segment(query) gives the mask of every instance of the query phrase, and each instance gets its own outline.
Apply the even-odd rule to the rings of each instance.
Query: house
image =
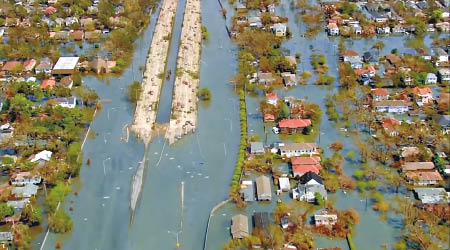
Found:
[[[71,38],[75,41],[82,41],[84,38],[84,31],[82,30],[75,30],[70,33]]]
[[[65,30],[61,30],[63,31],[59,31],[54,34],[54,39],[58,40],[59,41],[65,41],[69,40],[70,36],[70,32]]]
[[[50,161],[51,155],[52,157],[52,152],[47,150],[44,150],[31,157],[33,159],[29,160],[32,162],[43,161]]]
[[[438,75],[440,82],[445,82],[450,81],[450,69],[448,68],[442,68],[438,70]]]
[[[278,37],[284,37],[286,36],[287,28],[286,24],[282,23],[275,23],[274,25],[270,27],[271,31]]]
[[[10,181],[11,185],[22,186],[28,184],[40,184],[42,181],[42,177],[40,176],[33,175],[29,172],[21,172],[16,174],[15,174],[12,176]]]
[[[422,204],[436,204],[446,202],[447,204],[450,200],[449,201],[450,194],[443,188],[415,188],[414,190],[414,194],[416,198],[422,202]]]
[[[441,92],[437,101],[437,105],[439,110],[444,111],[450,109],[450,93],[443,93]]]
[[[284,144],[280,145],[279,150],[281,155],[289,158],[293,156],[298,156],[307,155],[318,154],[319,152],[319,148],[317,144],[315,143],[287,143],[289,144]]]
[[[29,203],[29,198],[23,198],[25,199],[14,201],[9,201],[6,203],[10,206],[14,207],[15,211],[20,213],[25,206]]]
[[[437,76],[433,73],[428,73],[426,77],[425,84],[431,85],[433,84],[437,84],[437,80],[438,80]]]
[[[445,135],[450,134],[450,115],[441,115],[436,118],[436,122],[441,126],[442,133]]]
[[[296,75],[290,72],[284,72],[280,74],[283,79],[283,82],[286,87],[289,87],[297,85],[298,82],[297,79]]]
[[[247,237],[249,234],[248,221],[248,217],[244,215],[240,214],[239,214],[232,217],[231,228],[231,234],[234,240],[235,239],[241,239]]]
[[[271,83],[275,81],[275,79],[272,74],[271,72],[263,73],[265,72],[258,72],[257,75],[258,83],[261,84],[266,84]]]
[[[13,241],[14,237],[13,233],[9,232],[0,232],[0,243],[3,244],[11,243]]]
[[[52,89],[56,84],[56,80],[54,79],[44,79],[40,85],[41,90],[42,89],[46,89],[47,88]]]
[[[373,106],[375,107],[375,111],[378,112],[398,113],[405,113],[409,111],[409,106],[411,105],[407,102],[403,100],[381,100],[383,101],[378,101],[374,102]]]
[[[350,65],[352,69],[361,69],[363,67],[363,63],[361,58],[359,57],[349,57],[347,61]]]
[[[270,219],[269,214],[268,212],[255,212],[253,216],[254,223],[254,227],[257,228],[264,230],[267,230],[268,228],[271,223]]]
[[[433,162],[407,162],[402,166],[402,170],[403,172],[414,171],[433,171],[435,168],[435,164],[434,166]]]
[[[309,172],[312,172],[318,175],[319,174],[322,167],[320,162],[321,158],[318,156],[310,156],[308,157],[304,156],[301,156],[297,157],[292,157],[291,159],[291,163],[293,175],[295,177],[300,177]]]
[[[448,22],[440,22],[435,24],[436,29],[441,32],[450,32],[450,23]]]
[[[388,17],[387,19],[386,15],[373,11],[371,11],[369,12],[370,16],[370,19],[378,23],[384,23],[388,21]]]
[[[32,71],[36,64],[36,60],[34,59],[28,59],[30,60],[26,60],[23,65],[24,67],[24,71]]]
[[[377,27],[376,30],[377,34],[389,34],[391,33],[390,28],[389,26],[386,26],[382,27]]]
[[[84,34],[84,39],[85,39],[90,42],[99,40],[101,36],[101,31],[99,30],[96,30],[92,31],[85,31]]]
[[[273,105],[277,105],[278,100],[278,96],[277,93],[266,93],[266,102],[269,104]]]
[[[413,90],[413,94],[416,101],[419,106],[422,106],[423,104],[427,104],[432,102],[433,101],[433,97],[431,89],[428,87],[415,87]]]
[[[294,134],[295,133],[301,133],[304,129],[312,124],[310,119],[284,119],[280,121],[279,120],[278,126],[281,130],[282,133]]]
[[[314,222],[316,226],[320,226],[323,225],[327,226],[336,224],[338,219],[337,214],[331,214],[326,210],[324,209],[319,211],[314,214]]]
[[[17,186],[12,189],[12,193],[15,197],[20,198],[29,198],[35,196],[38,190],[38,186],[30,183],[29,183],[24,186]]]
[[[67,88],[71,89],[73,85],[73,81],[71,76],[66,76],[62,78],[61,79],[59,83],[59,85]]]
[[[393,66],[396,67],[400,67],[402,64],[402,60],[398,55],[394,54],[387,54],[385,57],[388,62]]]
[[[289,220],[289,215],[287,215],[283,216],[280,220],[280,223],[282,228],[285,229],[290,228],[288,227],[292,226],[292,224]],[[286,249],[286,248],[287,247],[283,248]]]
[[[265,152],[264,146],[262,142],[251,142],[250,151],[251,154],[264,154]]]
[[[68,28],[69,27],[73,25],[78,23],[78,21],[79,23],[78,18],[71,16],[64,19],[65,23],[65,24]]]
[[[339,35],[340,32],[338,27],[336,23],[329,23],[327,27],[327,31],[329,36],[335,36]]]
[[[312,203],[316,202],[316,193],[320,194],[325,201],[327,198],[327,193],[322,180],[318,175],[312,172],[307,172],[307,173],[301,176],[300,179],[299,185],[297,191],[297,193],[293,195],[293,198],[302,201],[306,201]]]
[[[369,65],[374,65],[374,66],[378,65],[379,61],[379,54],[378,50],[371,50],[369,51],[368,51],[363,54],[363,58],[364,62],[371,64]]]
[[[264,113],[264,117],[263,118],[264,122],[274,122],[275,120],[275,115],[270,113]]]
[[[378,101],[387,100],[389,98],[389,94],[388,90],[387,90],[383,88],[376,88],[371,90],[371,94],[374,101]]]
[[[341,54],[342,58],[342,59],[344,62],[348,62],[350,58],[360,58],[358,52],[354,50],[347,50],[345,51]]]
[[[280,190],[283,192],[288,191],[290,191],[291,187],[290,186],[290,181],[288,177],[280,177],[278,180]]]
[[[53,65],[52,61],[48,58],[43,58],[39,61],[41,62],[35,67],[35,73],[38,74],[43,73],[47,75],[51,74],[52,68],[53,70]]]
[[[408,182],[417,185],[433,185],[437,184],[444,179],[441,176],[438,171],[434,170],[435,171],[413,171],[407,172],[406,171],[405,176]]]
[[[53,69],[52,74],[63,75],[69,75],[75,73],[75,70],[79,60],[79,57],[60,57],[55,65]]]
[[[73,97],[64,97],[56,98],[55,100],[59,106],[66,108],[75,108],[76,106],[76,97],[72,96]]]
[[[432,48],[433,54],[436,60],[436,62],[442,63],[443,62],[448,62],[448,55],[445,51],[445,50],[439,47],[434,47],[436,48]]]
[[[10,72],[16,70],[21,69],[22,65],[22,63],[18,61],[8,61],[3,65],[2,70],[3,71]]]
[[[107,65],[107,61],[101,58],[98,57],[96,58],[90,62],[89,61],[89,66],[93,72],[94,71],[97,74],[107,73],[108,66]]]
[[[240,186],[240,194],[245,202],[250,202],[255,201],[255,192],[252,180],[243,180]]]
[[[401,125],[400,124],[400,121],[392,117],[388,117],[382,120],[382,127],[383,127],[385,132],[390,136],[396,136],[398,135],[397,126]]]
[[[401,34],[405,33],[406,30],[405,29],[401,24],[399,24],[395,25],[392,29],[392,32],[395,34]]]
[[[403,159],[414,158],[420,155],[420,151],[419,148],[415,147],[403,147],[402,149],[401,156]]]
[[[256,179],[256,185],[257,193],[257,197],[259,201],[270,201],[272,197],[272,193],[270,180],[269,177],[265,176],[266,175],[262,175],[257,178]]]

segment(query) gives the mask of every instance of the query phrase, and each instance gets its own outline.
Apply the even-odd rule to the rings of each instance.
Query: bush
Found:
[[[49,223],[49,228],[52,232],[59,233],[65,233],[71,230],[73,225],[73,223],[69,216],[63,209],[56,211],[56,213],[52,214],[50,214],[48,219]]]
[[[211,91],[207,88],[206,87],[201,89],[200,90],[198,94],[199,99],[200,97],[200,100],[206,101],[211,99]]]
[[[139,99],[142,92],[143,91],[142,86],[139,82],[135,81],[128,87],[128,98],[131,103],[136,104]]]

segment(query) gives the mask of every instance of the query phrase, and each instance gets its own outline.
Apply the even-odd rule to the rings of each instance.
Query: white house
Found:
[[[73,97],[67,97],[57,98],[55,99],[59,106],[67,108],[75,108],[76,106],[76,98],[72,96]]]
[[[411,105],[402,100],[384,100],[380,101],[374,102],[374,105],[375,111],[379,112],[398,113],[405,113],[409,111],[409,106]]]
[[[442,48],[438,47],[434,48],[433,47],[433,51],[434,57],[435,57],[437,62],[441,63],[442,62],[448,62],[448,55]]]
[[[281,23],[277,23],[272,26],[271,27],[272,32],[275,33],[276,36],[281,37],[285,37],[286,35],[287,29],[286,24]]]
[[[437,76],[433,73],[428,73],[426,78],[426,82],[424,83],[429,84],[437,84],[437,80],[438,80]]]
[[[448,68],[440,68],[438,72],[438,76],[441,82],[446,81],[450,81],[450,69]]]
[[[21,172],[12,176],[10,181],[11,185],[16,185],[20,186],[28,184],[37,184],[41,183],[42,179],[42,177],[40,176],[35,176],[28,172]]]
[[[339,28],[336,23],[329,23],[329,25],[327,27],[328,35],[332,36],[336,36],[340,34]]]
[[[36,195],[37,192],[39,187],[33,184],[29,183],[24,186],[17,186],[12,189],[12,195],[13,193],[16,197],[23,198],[29,198]]]
[[[50,161],[52,154],[52,152],[47,150],[44,150],[40,152],[35,155],[34,156],[30,161],[32,162],[41,161]]]
[[[337,222],[338,216],[335,214],[329,214],[327,210],[321,210],[314,214],[314,219],[315,225],[319,226],[322,225],[333,225]]]
[[[317,144],[315,143],[289,143],[287,144],[282,145],[284,146],[280,146],[280,153],[281,155],[289,158],[293,156],[310,155],[319,153],[319,148]]]
[[[259,201],[270,201],[272,197],[272,193],[270,180],[269,177],[262,175],[257,178],[256,179],[257,198],[258,198]]]
[[[290,184],[289,178],[287,177],[280,177],[278,180],[280,189],[282,192],[285,191],[289,191],[291,189]]]

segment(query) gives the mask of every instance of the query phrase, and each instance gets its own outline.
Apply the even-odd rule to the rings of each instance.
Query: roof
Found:
[[[234,238],[242,238],[247,236],[249,231],[248,226],[248,217],[244,215],[240,214],[239,214],[232,217],[231,234],[232,234]]]
[[[281,128],[289,128],[293,129],[298,128],[304,128],[311,125],[311,120],[309,119],[284,119],[280,121],[279,122],[278,126]]]
[[[29,183],[22,187],[15,187],[12,189],[12,193],[17,197],[30,197],[36,194],[39,187],[33,184]]]
[[[66,76],[62,78],[61,77],[60,84],[66,87],[70,86],[71,83],[72,85],[73,81],[71,77],[71,76]]]
[[[12,241],[14,237],[12,233],[10,232],[0,232],[0,241],[1,243],[5,242]]]
[[[438,70],[439,74],[444,75],[450,74],[450,69],[448,68],[442,68]]]
[[[398,65],[402,63],[402,61],[400,57],[395,54],[388,54],[385,56],[386,58],[390,63],[394,65]]]
[[[415,180],[416,179],[420,181],[441,181],[443,180],[441,175],[436,171],[427,172],[423,171],[418,171],[420,172],[407,172],[406,175],[407,179],[411,180]]]
[[[280,189],[285,190],[289,190],[290,188],[290,181],[288,177],[281,177],[277,180],[279,180],[279,183]]]
[[[381,101],[374,102],[374,106],[405,106],[409,106],[411,105],[403,100],[383,100]]]
[[[257,152],[264,151],[264,146],[262,142],[251,142],[251,152]]]
[[[260,80],[273,81],[274,79],[271,72],[263,73],[265,72],[258,72],[257,75]]]
[[[445,127],[449,127],[450,125],[450,115],[440,115],[436,120],[441,126]]]
[[[79,58],[80,57],[60,57],[54,67],[53,70],[68,70],[75,69],[76,65],[78,64]]]
[[[448,55],[445,51],[445,50],[439,47],[435,47],[437,48],[433,48],[432,50],[435,56],[448,56]]]
[[[428,87],[416,87],[413,89],[413,93],[416,95],[431,95],[432,93],[431,89]]]
[[[262,175],[257,178],[256,179],[257,194],[258,198],[259,199],[265,196],[270,196],[270,198],[272,193],[271,189],[271,186],[269,177],[265,176],[266,175]]]
[[[433,170],[435,167],[433,162],[405,162],[402,168],[403,171],[409,171],[426,170]]]
[[[353,50],[347,50],[343,52],[342,55],[343,56],[350,56],[354,57],[352,56],[357,56],[359,55],[357,51]]]
[[[327,28],[331,30],[332,29],[338,29],[338,27],[336,23],[329,23],[327,27],[329,27]]]
[[[5,63],[2,68],[3,71],[11,71],[13,70],[20,65],[22,64],[18,61],[9,61]]]
[[[315,165],[320,164],[320,162],[321,158],[318,156],[313,156],[309,157],[305,156],[300,156],[302,157],[292,157],[291,160],[291,164],[294,165],[300,165],[298,164],[305,165]]]
[[[93,31],[85,31],[84,35],[86,40],[92,39],[96,39],[100,38],[101,32],[100,30],[95,30]]]
[[[285,151],[296,150],[314,150],[318,148],[318,145],[315,143],[288,143],[290,144],[285,144],[285,145],[280,147],[280,149]]]
[[[392,128],[398,125],[400,125],[400,121],[399,121],[396,119],[392,117],[388,117],[384,119],[383,118],[382,126],[385,128]]]
[[[72,39],[77,40],[82,40],[84,37],[84,31],[82,30],[76,30],[72,32],[71,31],[71,35]]]
[[[383,88],[377,88],[372,90],[371,91],[372,95],[379,96],[388,96],[389,94],[388,90],[387,90]]]
[[[33,159],[29,160],[32,162],[35,162],[40,160],[49,161],[50,161],[51,155],[52,157],[52,152],[47,150],[44,150],[35,155]]]
[[[314,180],[320,184],[324,185],[323,184],[323,182],[321,178],[316,173],[312,172],[308,172],[306,173],[300,177],[300,182],[301,184],[305,184],[309,182],[310,180]]]
[[[316,174],[319,174],[322,167],[320,164],[313,165],[307,164],[297,164],[292,166],[292,170],[294,174],[297,173],[303,173],[312,172]]]
[[[53,79],[44,79],[40,86],[41,89],[51,88],[55,86],[56,85],[56,81]]]
[[[414,156],[420,154],[420,152],[419,148],[415,147],[404,147],[402,150],[401,156],[405,158],[405,157],[409,157]]]
[[[423,204],[435,204],[444,201],[444,197],[447,193],[445,189],[443,188],[415,188],[414,191],[417,196],[417,198],[421,200]]]
[[[277,100],[278,98],[278,97],[277,93],[266,93],[266,99],[271,100]]]
[[[51,70],[53,66],[53,65],[52,61],[48,58],[42,58],[40,61],[40,62],[36,67],[35,69],[40,70]]]
[[[26,70],[32,70],[32,69],[36,64],[36,60],[34,59],[30,59],[24,62],[25,71]]]

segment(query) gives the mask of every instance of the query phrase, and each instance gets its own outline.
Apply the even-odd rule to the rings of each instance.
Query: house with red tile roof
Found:
[[[382,126],[387,134],[391,136],[396,136],[398,135],[397,126],[398,126],[402,123],[396,119],[392,117],[388,117],[382,120]]]
[[[30,59],[26,61],[25,61],[23,65],[24,67],[24,69],[25,71],[29,71],[33,70],[33,69],[36,65],[37,61],[34,59]]]
[[[303,129],[311,125],[312,124],[310,119],[284,119],[280,121],[279,122],[278,127],[280,128],[283,133],[287,133],[291,134],[295,133],[299,133],[303,131]]]
[[[427,104],[433,101],[433,97],[432,90],[428,87],[415,87],[413,90],[414,99],[415,99],[417,103]],[[420,104],[419,106],[421,106]]]
[[[371,94],[373,98],[374,102],[375,101],[387,100],[389,96],[389,94],[388,90],[381,88],[371,89]]]
[[[17,69],[22,66],[21,62],[17,61],[9,61],[5,63],[2,68],[2,71],[5,71],[10,72],[16,69]]]
[[[53,14],[57,12],[57,9],[55,7],[51,6],[50,6],[46,8],[45,7],[44,13],[48,15],[49,15]]]
[[[292,157],[291,159],[291,163],[293,175],[295,177],[299,176],[300,177],[306,173],[309,172],[313,172],[317,174],[319,174],[322,167],[320,163],[321,158],[318,156],[301,156],[299,157]]]
[[[56,84],[56,83],[55,79],[47,79],[43,80],[43,81],[40,86],[41,89],[45,89],[47,88],[52,89]]]
[[[75,30],[70,33],[71,38],[75,41],[82,41],[84,38],[84,31],[82,30]]]
[[[267,103],[274,105],[277,105],[278,100],[278,96],[277,93],[266,93],[266,99]]]

